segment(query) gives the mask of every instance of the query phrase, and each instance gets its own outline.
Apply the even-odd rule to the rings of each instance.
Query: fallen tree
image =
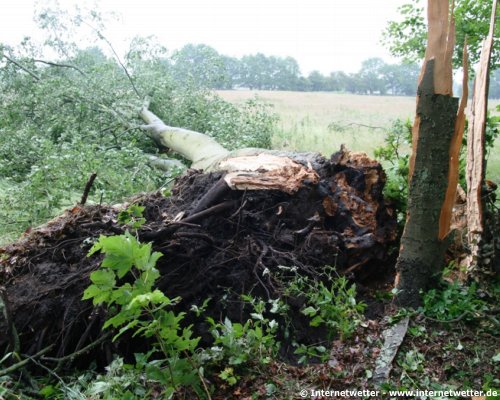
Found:
[[[210,297],[214,299],[206,313],[217,318],[223,314],[234,320],[240,320],[245,311],[238,298],[242,292],[265,298],[275,298],[282,295],[291,270],[320,280],[327,266],[335,267],[337,273],[351,276],[360,281],[374,279],[392,271],[388,248],[396,241],[397,229],[395,217],[384,201],[382,193],[386,178],[380,164],[361,153],[353,153],[343,148],[329,159],[314,153],[291,153],[250,149],[229,152],[210,138],[200,133],[167,126],[145,107],[140,113],[148,133],[155,141],[176,151],[193,162],[193,167],[206,170],[191,169],[176,181],[169,198],[158,193],[136,197],[130,203],[144,205],[145,224],[135,232],[141,241],[152,242],[154,250],[164,254],[157,266],[161,274],[157,287],[171,298],[179,296],[183,299],[179,307],[186,310]],[[101,235],[121,234],[129,227],[118,221],[119,207],[100,206],[77,206],[42,227],[25,234],[19,241],[1,248],[0,284],[3,288],[1,295],[5,311],[0,321],[0,349],[4,352],[10,350],[34,356],[45,349],[44,360],[60,366],[77,358],[85,365],[95,358],[106,366],[112,354],[132,355],[140,345],[127,338],[114,342],[100,330],[109,315],[109,310],[93,307],[90,301],[82,301],[82,293],[89,284],[89,274],[98,268],[102,257],[85,257],[92,244]],[[194,328],[202,335],[207,332],[202,323]],[[301,304],[295,303],[297,314]],[[297,331],[308,328],[294,326]]]

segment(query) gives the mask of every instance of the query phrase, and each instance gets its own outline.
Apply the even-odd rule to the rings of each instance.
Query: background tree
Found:
[[[359,72],[359,79],[362,83],[363,87],[367,94],[385,94],[387,89],[384,74],[384,70],[385,62],[380,58],[371,58],[362,62],[361,68]]]
[[[173,76],[181,82],[193,84],[199,86],[203,86],[220,88],[225,86],[230,79],[226,69],[227,61],[212,47],[202,44],[196,45],[188,44],[173,53],[172,59],[173,65]]]
[[[406,4],[402,5],[399,9],[401,17],[400,21],[390,21],[383,34],[383,42],[394,56],[399,57],[407,61],[415,62],[424,58],[426,41],[426,27],[423,0],[411,0]],[[479,60],[483,40],[488,34],[492,0],[455,0],[456,42],[453,62],[454,68],[461,68],[465,36],[468,45],[471,64],[476,64]],[[491,71],[500,67],[500,50],[497,46],[493,51],[491,65]],[[500,32],[500,27],[497,26],[495,31],[498,38]]]

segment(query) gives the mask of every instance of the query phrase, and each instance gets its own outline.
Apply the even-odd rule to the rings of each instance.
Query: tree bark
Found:
[[[410,160],[409,195],[406,224],[401,241],[400,252],[396,267],[397,272],[396,285],[398,289],[397,301],[400,305],[414,307],[420,303],[420,291],[427,288],[434,274],[442,268],[445,246],[444,241],[440,239],[440,216],[445,205],[445,197],[449,183],[450,169],[450,152],[452,148],[452,139],[455,134],[458,99],[452,97],[452,70],[451,61],[454,42],[454,23],[453,18],[449,21],[449,0],[429,0],[428,7],[429,30],[426,57],[419,80],[416,117],[413,129],[413,152]]]

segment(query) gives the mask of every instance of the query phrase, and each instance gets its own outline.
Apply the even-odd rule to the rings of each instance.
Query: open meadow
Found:
[[[273,147],[280,149],[290,149],[308,151],[315,151],[328,155],[337,150],[341,144],[345,144],[349,149],[356,151],[364,151],[373,157],[373,150],[383,144],[385,133],[394,119],[413,119],[415,112],[415,97],[387,96],[372,96],[322,92],[255,91],[245,90],[217,91],[223,98],[234,103],[242,102],[256,97],[262,101],[272,104],[274,110],[280,117],[277,131],[273,138]],[[497,140],[495,147],[490,152],[488,168],[488,178],[500,183],[500,140]],[[489,108],[492,112],[496,112],[496,107],[500,102],[491,100]]]

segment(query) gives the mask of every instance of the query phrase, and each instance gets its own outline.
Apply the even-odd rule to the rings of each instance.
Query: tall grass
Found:
[[[340,145],[344,144],[350,149],[356,151],[363,151],[373,156],[373,150],[383,144],[386,130],[396,118],[413,119],[415,112],[415,97],[385,96],[367,96],[321,92],[254,91],[238,90],[236,91],[219,91],[218,93],[225,99],[235,103],[243,102],[256,96],[262,101],[272,104],[276,113],[280,116],[280,122],[278,128],[273,137],[273,147],[279,149],[319,152],[327,156],[339,149]],[[487,178],[500,183],[500,138],[489,152]],[[500,114],[495,110],[500,101],[496,100],[489,103],[489,107],[492,113]]]

